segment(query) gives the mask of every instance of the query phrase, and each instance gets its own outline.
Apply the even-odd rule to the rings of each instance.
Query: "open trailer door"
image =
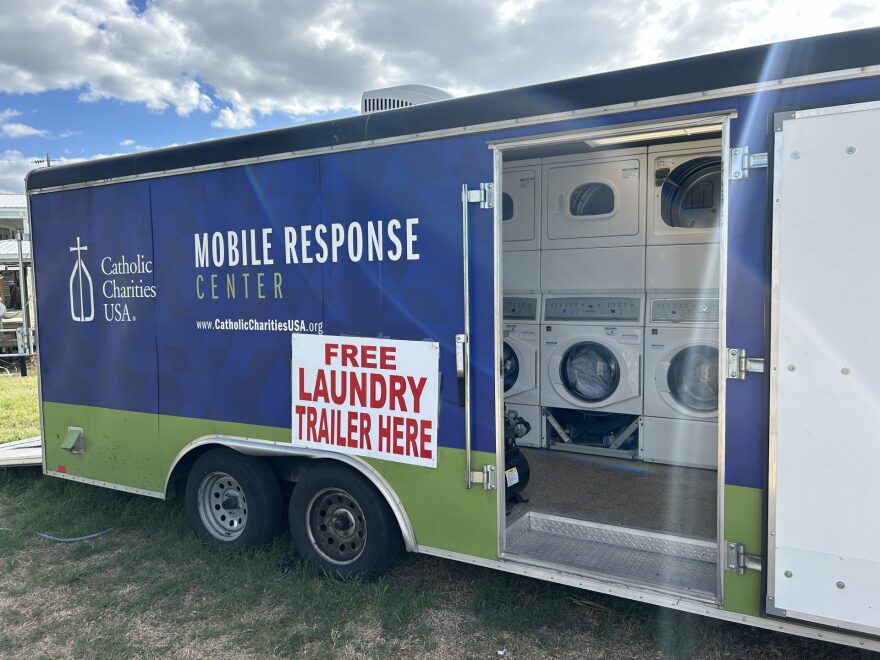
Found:
[[[880,354],[875,333],[880,321],[875,289],[880,278],[880,232],[877,225],[880,206],[880,103],[873,103],[805,110],[777,116],[774,173],[772,314],[767,613],[868,633],[880,634],[880,528],[877,524],[877,503],[880,499],[878,424],[880,420]]]

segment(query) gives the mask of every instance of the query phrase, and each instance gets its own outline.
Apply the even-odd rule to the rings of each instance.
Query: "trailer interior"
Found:
[[[725,121],[716,119],[606,131],[592,139],[582,134],[528,144],[500,145],[501,193],[496,195],[503,247],[501,335],[504,429],[507,457],[499,487],[505,488],[502,557],[713,602],[719,598],[719,461],[719,348],[723,317],[721,277]]]

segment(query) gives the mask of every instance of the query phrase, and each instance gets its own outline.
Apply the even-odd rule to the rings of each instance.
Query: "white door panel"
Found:
[[[773,344],[771,354],[770,559],[768,606],[769,612],[869,632],[880,633],[880,532],[877,509],[880,498],[880,352],[877,338],[880,316],[876,287],[880,279],[880,108],[860,107],[803,111],[784,121],[777,135],[774,182]]]

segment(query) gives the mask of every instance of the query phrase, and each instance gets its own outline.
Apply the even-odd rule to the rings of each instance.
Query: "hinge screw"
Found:
[[[836,584],[837,588],[840,589],[844,589],[845,587],[845,583],[841,581],[837,581]]]
[[[853,154],[857,151],[856,147],[851,145],[847,147],[846,152],[848,154]]]
[[[793,153],[792,151],[791,157],[794,159],[799,159],[801,155],[799,151],[794,151]]]
[[[850,369],[846,367],[843,367],[841,370],[841,374],[844,375],[849,375],[850,373]]]
[[[741,172],[737,171],[736,170],[733,174],[733,178],[737,179],[741,177]]]
[[[788,570],[784,572],[784,576],[787,578],[791,578],[793,575],[793,573],[789,570]]]

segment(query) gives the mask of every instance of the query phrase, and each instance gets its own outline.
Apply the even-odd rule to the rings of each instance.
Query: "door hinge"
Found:
[[[481,183],[479,189],[468,189],[464,191],[465,201],[469,203],[479,203],[481,209],[490,209],[494,208],[494,183]]]
[[[484,490],[497,490],[497,482],[496,467],[493,465],[484,465],[481,471],[471,471],[471,483],[482,483]]]
[[[731,379],[744,380],[747,373],[764,373],[764,359],[747,357],[745,349],[730,348],[726,350],[727,358],[727,377]]]
[[[762,571],[762,562],[759,556],[747,554],[744,545],[736,542],[726,541],[725,544],[726,551],[725,555],[726,559],[726,570],[742,576],[746,570]]]
[[[748,145],[731,149],[730,158],[731,179],[739,179],[748,178],[751,169],[764,168],[768,168],[768,153],[764,152],[762,153],[750,154]]]

